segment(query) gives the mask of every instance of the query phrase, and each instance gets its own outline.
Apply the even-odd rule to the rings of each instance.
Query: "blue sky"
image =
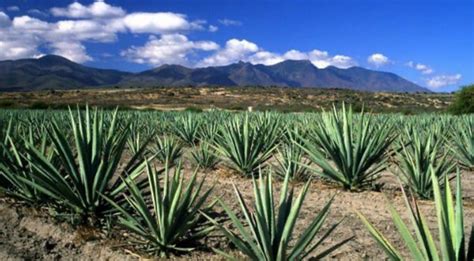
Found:
[[[320,69],[330,65],[342,68],[360,66],[372,69],[393,72],[416,83],[436,91],[452,91],[460,86],[474,82],[474,1],[366,1],[362,0],[356,1],[204,1],[155,1],[117,0],[99,1],[1,0],[0,5],[0,60],[36,57],[50,53],[62,55],[77,62],[91,66],[129,71],[139,71],[165,64],[180,64],[191,67],[223,65],[243,60],[254,63],[273,64],[286,59],[309,59]]]

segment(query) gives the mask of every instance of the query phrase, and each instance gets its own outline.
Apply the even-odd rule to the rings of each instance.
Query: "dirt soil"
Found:
[[[0,260],[139,260],[140,256],[119,246],[122,242],[118,234],[109,239],[96,229],[84,228],[73,228],[65,223],[61,223],[49,217],[45,210],[29,208],[4,198],[0,200]],[[316,250],[315,254],[346,238],[354,236],[354,239],[333,253],[329,259],[344,260],[377,260],[384,259],[384,254],[356,216],[355,211],[360,211],[399,248],[404,247],[397,234],[386,207],[386,199],[392,202],[405,220],[409,222],[407,213],[396,179],[393,175],[388,172],[380,179],[387,184],[378,192],[373,191],[355,192],[342,191],[317,180],[312,182],[311,187],[302,211],[295,236],[299,235],[305,228],[316,214],[332,196],[336,195],[330,214],[323,228],[323,232],[336,222],[343,221],[322,247]],[[253,197],[251,180],[233,175],[224,166],[212,173],[207,173],[207,183],[210,187],[215,181],[214,197],[220,197],[236,211],[240,208],[235,200],[232,188],[233,182],[243,194],[245,199],[250,201]],[[470,227],[474,222],[474,172],[464,172],[462,176],[464,195],[466,232],[470,231]],[[170,258],[174,260],[221,260],[223,259],[209,250],[198,250],[189,255]],[[427,218],[433,232],[437,237],[436,215],[432,201],[420,201],[421,209]],[[234,250],[230,250],[228,241],[221,237],[215,237],[210,244],[214,247],[220,247],[237,254]],[[280,189],[280,182],[275,182],[276,191]],[[295,184],[298,191],[302,187],[302,183]],[[185,172],[191,174],[191,169],[188,165]]]

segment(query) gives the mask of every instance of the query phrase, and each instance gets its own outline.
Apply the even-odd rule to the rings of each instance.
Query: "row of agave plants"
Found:
[[[438,217],[439,243],[435,241],[416,202],[405,196],[415,234],[415,238],[393,207],[388,205],[395,224],[413,259],[433,260],[440,259],[472,260],[474,239],[469,240],[466,250],[460,177],[458,170],[455,202],[448,181],[459,168],[472,169],[474,165],[474,118],[470,116],[455,117],[426,115],[410,117],[395,115],[356,114],[343,108],[317,114],[289,114],[267,113],[235,114],[224,112],[214,112],[199,114],[120,111],[107,112],[95,110],[43,111],[3,111],[0,115],[0,156],[0,186],[5,194],[36,206],[45,206],[64,216],[72,217],[77,222],[95,225],[105,224],[113,220],[131,232],[129,240],[137,248],[146,253],[162,255],[190,251],[197,247],[196,243],[218,230],[244,255],[255,260],[298,260],[306,257],[323,258],[353,238],[348,238],[321,251],[322,244],[340,223],[336,223],[319,236],[333,200],[328,201],[298,239],[293,235],[299,214],[313,178],[319,178],[348,190],[370,189],[378,180],[382,171],[390,169],[417,198],[434,199]],[[243,198],[238,188],[234,186],[237,200],[241,207],[241,213],[235,213],[222,199],[212,199],[212,187],[197,178],[197,169],[207,173],[222,162],[254,181],[254,203],[250,206]],[[400,260],[403,256],[363,215],[359,214],[369,231],[391,259]],[[196,171],[190,178],[184,179],[182,168],[186,153],[197,166]],[[215,215],[216,204],[220,206],[235,229],[231,230]],[[279,200],[274,198],[273,184],[275,176],[282,180]],[[293,181],[301,181],[306,183],[297,196],[289,184]],[[233,258],[228,252],[214,249],[228,258]]]

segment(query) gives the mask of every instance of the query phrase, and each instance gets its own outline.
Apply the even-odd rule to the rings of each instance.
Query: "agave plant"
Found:
[[[11,118],[7,120],[9,121],[4,120],[6,121],[0,121],[1,125],[0,126],[0,134],[1,134],[0,138],[0,142],[3,142],[1,143],[6,144],[8,142],[8,138],[10,135],[11,130],[12,126],[13,119]],[[4,123],[7,122],[6,124]]]
[[[174,138],[167,136],[162,137],[157,137],[155,145],[153,148],[153,152],[154,152],[158,161],[164,165],[173,166],[179,160],[183,153],[183,145],[179,141]]]
[[[186,143],[190,145],[192,145],[196,144],[199,139],[198,133],[200,129],[201,123],[201,121],[197,118],[195,118],[195,115],[189,113],[181,117],[178,117],[176,122],[175,122],[173,126],[175,134]]]
[[[37,169],[29,162],[30,156],[24,152],[26,146],[35,146],[36,143],[33,137],[33,132],[31,126],[29,129],[29,135],[22,141],[15,143],[9,135],[7,138],[7,144],[0,144],[0,152],[2,156],[2,161],[0,161],[0,178],[4,179],[6,183],[2,183],[7,195],[20,199],[33,204],[43,203],[47,201],[47,197],[36,188],[29,184],[34,183],[34,176],[37,175]],[[57,159],[56,155],[47,142],[47,135],[43,135],[37,147],[38,152],[46,158],[52,165],[54,160]],[[26,178],[29,182],[25,182]]]
[[[193,159],[198,167],[204,170],[210,170],[214,169],[217,164],[219,163],[219,159],[216,155],[215,151],[208,143],[204,142],[202,143],[201,143],[199,147],[195,147],[193,151],[191,153]]]
[[[303,151],[300,147],[293,143],[291,144],[286,144],[277,149],[278,156],[276,157],[278,165],[276,169],[276,174],[284,178],[287,173],[289,174],[290,180],[301,181],[306,180],[309,176],[308,170],[305,166],[309,165],[308,161],[304,159],[304,155]]]
[[[224,125],[222,130],[216,138],[215,145],[216,150],[222,154],[225,158],[231,162],[231,167],[235,169],[245,176],[253,175],[259,167],[260,167],[271,157],[273,152],[277,147],[278,143],[278,139],[280,136],[279,123],[277,122],[263,126],[256,126],[251,124],[247,113],[244,118],[236,118]]]
[[[180,163],[176,167],[172,177],[170,177],[170,171],[166,165],[164,172],[158,172],[147,163],[148,190],[151,198],[133,181],[124,180],[127,185],[126,206],[119,205],[111,198],[105,197],[107,201],[119,211],[118,223],[133,234],[133,245],[146,253],[164,256],[174,252],[190,252],[197,246],[196,241],[208,235],[214,228],[200,213],[209,213],[213,204],[205,206],[213,187],[203,190],[204,179],[197,183],[196,171],[186,185],[184,181]],[[159,179],[160,174],[164,175],[162,188]]]
[[[206,124],[202,124],[198,134],[199,138],[201,141],[214,142],[217,135],[219,131],[219,124],[215,121],[211,121],[213,122],[207,122]]]
[[[403,182],[419,197],[423,199],[431,199],[433,195],[433,188],[431,176],[433,172],[443,187],[444,177],[453,172],[455,168],[455,163],[448,158],[448,151],[441,152],[443,140],[438,132],[432,129],[427,133],[417,130],[406,130],[408,139],[408,145],[401,143],[401,151],[397,153],[399,162],[398,167],[402,175]]]
[[[474,225],[471,230],[471,235],[466,252],[465,241],[462,192],[460,176],[458,170],[457,177],[457,184],[455,205],[452,196],[452,192],[446,175],[444,178],[444,189],[441,188],[437,177],[434,172],[431,173],[434,195],[434,199],[438,222],[439,242],[435,243],[435,238],[431,232],[424,216],[420,211],[419,207],[415,199],[410,204],[410,200],[403,190],[405,202],[409,211],[412,224],[416,237],[413,237],[407,224],[401,219],[400,215],[390,203],[388,205],[394,223],[404,243],[407,247],[413,260],[474,260]],[[377,228],[376,228],[360,213],[358,213],[359,217],[366,226],[372,236],[386,253],[391,260],[403,260],[403,256],[400,253]]]
[[[0,156],[3,160],[6,156],[7,158],[8,151],[7,147],[9,142],[10,137],[10,133],[13,119],[11,118],[7,121],[6,119],[0,120],[0,143]],[[1,175],[0,176],[0,191],[6,188],[11,186],[11,183]],[[7,123],[5,125],[5,122],[9,122]]]
[[[149,135],[144,138],[140,131],[137,130],[138,126],[135,124],[131,124],[129,127],[130,129],[127,141],[128,148],[132,154],[138,154],[142,155],[146,154],[144,153],[147,147],[154,135],[154,134]]]
[[[233,224],[237,229],[237,234],[220,224],[215,220],[207,216],[238,249],[245,255],[252,260],[302,260],[312,255],[331,234],[340,223],[333,224],[315,243],[314,241],[326,219],[333,199],[328,202],[299,237],[291,244],[296,223],[303,203],[308,191],[310,182],[307,182],[295,200],[293,188],[289,189],[289,174],[286,175],[280,194],[280,200],[277,208],[275,205],[271,172],[265,179],[261,174],[257,185],[254,178],[254,211],[250,212],[250,207],[245,202],[239,189],[234,185],[234,189],[248,228],[244,224],[231,209],[228,205],[219,200],[220,204]],[[350,240],[352,238],[347,238],[312,257],[317,260],[323,258]],[[216,252],[230,259],[235,259],[230,255],[216,248]]]
[[[474,169],[474,120],[471,118],[465,118],[465,121],[461,122],[464,124],[459,124],[460,130],[453,130],[452,144],[453,142],[452,150],[463,167],[470,169]]]
[[[347,112],[343,103],[341,111],[337,111],[334,106],[332,113],[323,113],[321,122],[317,122],[311,133],[309,138],[302,147],[312,161],[320,167],[322,171],[312,168],[314,172],[328,179],[341,185],[346,189],[352,190],[359,189],[372,184],[378,177],[380,172],[386,168],[387,152],[389,147],[395,138],[393,134],[393,126],[385,120],[381,122],[376,122],[373,118],[362,112],[356,120],[350,107]]]
[[[126,181],[134,180],[139,176],[146,165],[137,161],[139,154],[132,155],[129,161],[124,164],[122,171],[118,172],[126,144],[129,128],[117,128],[117,109],[112,115],[109,122],[105,122],[105,113],[99,113],[96,108],[92,114],[87,106],[84,115],[78,108],[76,117],[69,109],[69,128],[64,130],[55,119],[48,130],[49,136],[54,146],[60,162],[57,166],[52,164],[49,159],[40,150],[30,145],[25,148],[29,162],[35,170],[32,180],[22,177],[18,177],[23,181],[50,198],[59,205],[67,208],[81,217],[82,222],[102,216],[111,210],[111,205],[100,195],[104,195],[118,202],[123,202],[122,193],[126,187],[122,179],[117,178],[116,174],[122,175]],[[67,138],[70,129],[73,134],[71,143]]]

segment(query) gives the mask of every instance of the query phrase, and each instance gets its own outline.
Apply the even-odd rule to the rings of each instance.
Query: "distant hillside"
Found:
[[[346,69],[340,69],[332,66],[322,69],[316,67],[308,60],[288,60],[271,66],[257,65],[241,62],[225,66],[200,68],[188,68],[178,65],[164,65],[154,69],[134,74],[112,70],[97,69],[80,65],[59,56],[48,55],[37,59],[27,59],[0,62],[0,91],[16,91],[50,89],[73,89],[112,85],[144,87],[163,86],[269,86],[292,87],[341,88],[369,91],[404,92],[431,92],[427,89],[417,85],[393,73],[375,71],[357,67],[353,67]]]
[[[152,86],[156,85],[169,86],[207,86],[211,85],[226,86],[264,86],[297,87],[340,88],[369,91],[406,92],[431,92],[427,88],[421,87],[397,75],[392,73],[369,70],[359,67],[353,67],[346,69],[340,69],[332,66],[322,69],[316,67],[308,60],[288,60],[271,66],[257,65],[241,62],[225,66],[200,68],[192,69],[176,65],[166,65],[126,77],[120,84],[130,86]]]
[[[114,84],[119,82],[126,76],[131,74],[114,70],[106,70],[87,67],[73,62],[60,56],[52,55],[47,55],[37,59],[24,59],[13,61],[0,61],[0,91],[19,91],[49,89],[73,89]]]

